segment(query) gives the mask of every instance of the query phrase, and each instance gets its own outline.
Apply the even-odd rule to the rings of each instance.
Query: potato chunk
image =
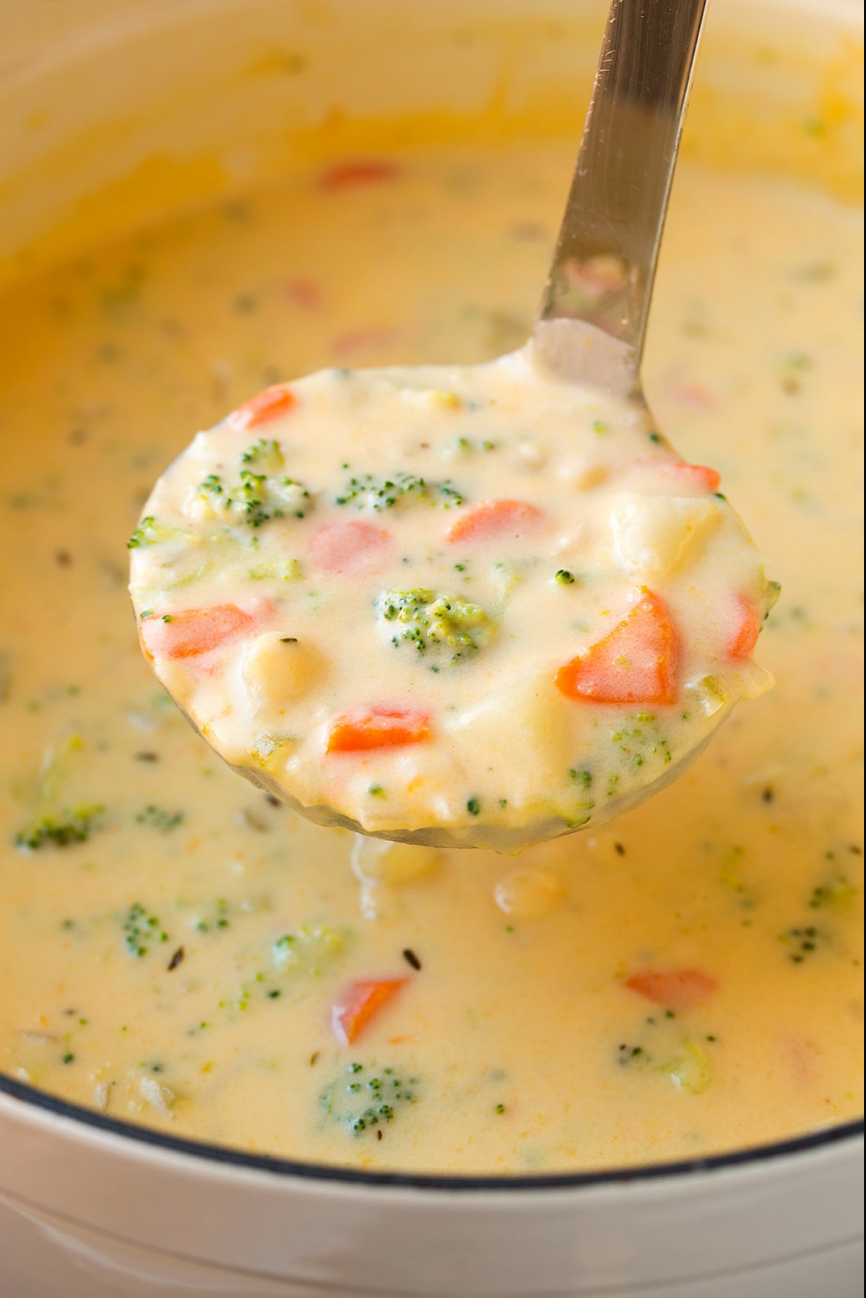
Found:
[[[570,765],[574,750],[574,733],[569,724],[571,717],[569,706],[554,685],[554,673],[552,669],[546,673],[532,676],[502,691],[492,689],[483,701],[447,726],[449,733],[460,740],[462,746],[477,754],[479,767],[495,773],[510,792],[509,803],[526,804],[535,799],[539,788],[549,788],[562,780]]]
[[[313,644],[276,632],[268,632],[252,640],[245,649],[242,666],[242,676],[250,701],[258,712],[266,704],[278,710],[283,702],[288,703],[302,696],[318,679],[324,666],[321,654]]]
[[[667,575],[683,564],[699,538],[707,536],[720,522],[723,513],[714,499],[663,496],[655,497],[623,494],[617,498],[609,513],[619,565],[628,575],[655,578]]]

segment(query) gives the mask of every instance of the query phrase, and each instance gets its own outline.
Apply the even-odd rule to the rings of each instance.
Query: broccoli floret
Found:
[[[491,621],[480,606],[423,589],[407,591],[384,591],[377,600],[377,611],[383,631],[394,646],[409,644],[421,655],[433,651],[438,654],[449,653],[451,664],[456,664],[463,657],[476,651],[488,642],[493,629]]]
[[[180,810],[172,811],[150,804],[140,813],[136,817],[136,823],[151,827],[167,833],[181,824],[184,819],[184,813]]]
[[[812,910],[827,909],[843,911],[851,907],[857,895],[858,889],[844,876],[839,876],[828,883],[817,886],[813,891],[809,904]]]
[[[446,508],[456,507],[464,504],[464,496],[448,481],[429,481],[419,476],[401,471],[387,479],[378,479],[369,474],[351,478],[345,490],[336,499],[335,503],[339,505],[354,504],[357,509],[367,508],[378,512],[391,508],[407,500],[412,500]]]
[[[128,953],[138,958],[145,957],[153,944],[166,944],[169,940],[169,935],[163,929],[157,916],[151,914],[139,903],[133,903],[124,915],[123,926],[123,943]]]
[[[258,528],[272,519],[290,517],[303,518],[313,506],[312,496],[304,485],[283,474],[284,460],[282,451],[277,441],[260,439],[241,454],[238,480],[234,485],[226,483],[219,474],[209,474],[199,485],[199,495],[212,497],[214,506],[219,505],[249,527]],[[249,465],[255,465],[259,472],[254,471]]]
[[[802,964],[808,959],[815,956],[826,945],[827,939],[825,934],[812,924],[801,927],[791,928],[779,934],[779,940],[788,950],[790,961],[795,964]]]
[[[399,1118],[406,1108],[418,1102],[419,1079],[393,1067],[379,1069],[356,1062],[339,1073],[320,1095],[320,1108],[326,1116],[338,1123],[351,1135],[357,1138],[374,1136],[381,1140],[384,1128]]]
[[[177,529],[168,528],[158,524],[153,516],[145,516],[141,521],[127,542],[127,548],[131,549],[158,544],[171,539],[176,539],[180,534]]]
[[[260,471],[273,474],[279,473],[283,469],[285,461],[280,444],[274,439],[259,439],[245,450],[240,457],[241,463],[246,465],[255,464]]]
[[[14,841],[17,848],[24,851],[36,851],[50,844],[60,848],[87,841],[94,827],[93,821],[105,810],[102,805],[80,805],[55,815],[45,815],[38,819],[27,829],[17,834]]]
[[[317,974],[343,947],[343,939],[339,933],[327,925],[318,925],[311,927],[303,925],[294,933],[285,934],[271,944],[271,957],[274,968],[281,971],[305,971]]]

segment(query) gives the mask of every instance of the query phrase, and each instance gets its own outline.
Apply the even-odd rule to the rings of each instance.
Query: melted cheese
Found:
[[[195,440],[158,483],[132,540],[132,592],[145,651],[162,681],[221,757],[307,814],[377,833],[512,849],[612,818],[683,769],[740,697],[761,694],[770,679],[751,659],[770,598],[761,560],[718,486],[717,472],[678,460],[638,406],[554,379],[536,367],[531,348],[485,366],[368,371],[332,370],[268,390]]]
[[[0,1069],[57,1095],[180,1135],[321,1162],[450,1172],[588,1169],[710,1154],[811,1131],[861,1112],[861,872],[859,703],[862,605],[859,484],[860,226],[854,213],[795,185],[683,168],[671,213],[645,370],[659,424],[691,463],[714,463],[785,591],[760,641],[778,688],[734,715],[699,761],[675,785],[621,819],[509,860],[489,852],[421,852],[310,825],[227,771],[166,699],[142,660],[125,589],[128,539],[153,483],[195,427],[208,428],[255,390],[325,366],[484,361],[520,344],[554,236],[571,146],[525,144],[485,153],[457,149],[406,156],[393,180],[327,195],[314,173],[126,242],[7,293],[0,413],[4,435],[0,584]],[[680,560],[663,520],[654,525],[630,486],[611,504],[610,525],[625,579]],[[347,1047],[334,1030],[334,1009],[359,1005],[357,984],[402,981]],[[284,667],[290,687],[320,670],[314,655]],[[704,498],[683,504],[700,548]]]

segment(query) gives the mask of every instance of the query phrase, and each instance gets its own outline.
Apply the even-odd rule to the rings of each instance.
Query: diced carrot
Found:
[[[239,407],[228,416],[228,422],[238,431],[247,431],[259,426],[291,410],[297,403],[297,399],[289,384],[275,384],[265,389]]]
[[[663,1008],[676,1012],[688,1012],[702,1006],[718,989],[717,979],[697,969],[687,968],[667,970],[645,970],[630,976],[625,981],[626,987]]]
[[[489,538],[508,536],[513,539],[519,539],[542,518],[541,511],[527,502],[507,499],[481,500],[465,509],[451,526],[447,534],[449,542],[472,542]]]
[[[352,1045],[374,1017],[409,980],[402,978],[359,981],[350,985],[332,1008],[332,1024],[335,1034],[344,1045]]]
[[[787,1071],[798,1088],[809,1090],[817,1087],[819,1083],[821,1056],[822,1052],[815,1042],[804,1036],[786,1036],[780,1043],[783,1063],[787,1066]]]
[[[679,650],[677,633],[662,599],[642,587],[639,601],[629,614],[605,638],[583,651],[556,673],[555,682],[560,691],[569,698],[604,703],[643,703],[663,705],[676,703],[677,694],[676,684]]]
[[[667,389],[667,396],[681,404],[697,410],[711,410],[717,406],[718,402],[711,391],[706,386],[696,383],[684,383],[672,383]]]
[[[738,596],[736,603],[736,628],[727,645],[727,655],[731,660],[740,661],[749,659],[754,651],[760,634],[761,622],[754,605],[744,596]]]
[[[662,475],[685,488],[702,489],[711,492],[717,492],[721,484],[721,474],[716,470],[708,466],[662,461],[655,462],[655,466]]]
[[[305,310],[313,312],[320,310],[324,304],[324,296],[321,286],[318,281],[310,277],[301,276],[288,280],[284,285],[285,296],[288,300]]]
[[[202,655],[233,641],[260,622],[265,608],[271,609],[267,601],[255,601],[260,607],[246,610],[232,604],[215,605],[205,608],[189,609],[169,614],[149,614],[139,622],[140,637],[145,654],[149,659],[160,658],[178,659]]]
[[[410,745],[427,741],[430,737],[430,715],[419,709],[404,707],[374,706],[368,709],[358,709],[342,714],[332,724],[328,734],[327,753],[354,753]]]
[[[331,165],[322,175],[320,184],[322,189],[331,192],[396,180],[400,173],[400,169],[395,163],[385,160],[351,160]]]
[[[308,553],[314,565],[328,572],[340,574],[349,574],[371,569],[391,544],[390,533],[368,522],[353,521],[325,524],[312,533],[308,542]]]
[[[379,327],[371,326],[353,330],[349,330],[336,335],[330,340],[329,349],[334,358],[347,363],[353,362],[360,356],[369,355],[374,352],[390,348],[395,344],[400,335],[398,330],[390,326]]]

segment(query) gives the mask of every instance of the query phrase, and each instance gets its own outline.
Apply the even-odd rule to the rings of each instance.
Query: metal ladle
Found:
[[[708,0],[613,0],[576,168],[542,304],[530,343],[537,361],[562,377],[630,399],[652,428],[651,416],[641,388],[640,365],[655,273],[692,75]],[[677,778],[705,747],[704,742],[668,766],[657,780],[607,804],[605,819],[621,814]],[[560,820],[501,830],[500,850],[511,851],[571,831]],[[251,777],[312,820],[364,832],[360,824],[326,806],[301,807],[277,783],[257,774]],[[395,841],[441,847],[474,846],[471,831],[457,837],[444,827],[380,834]],[[479,845],[491,845],[490,827],[478,827]]]
[[[640,382],[640,367],[655,274],[695,60],[708,0],[613,0],[574,176],[533,339],[538,357],[560,376],[615,392],[647,409]]]

